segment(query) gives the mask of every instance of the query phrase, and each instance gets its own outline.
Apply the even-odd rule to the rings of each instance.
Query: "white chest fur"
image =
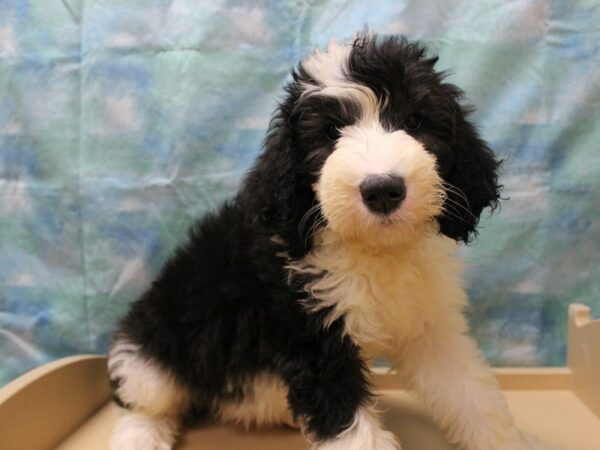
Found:
[[[419,335],[427,324],[435,324],[436,316],[449,307],[462,308],[466,302],[461,280],[462,265],[456,254],[456,244],[448,238],[434,234],[427,235],[411,244],[400,247],[372,248],[342,242],[329,232],[323,231],[315,240],[316,246],[304,259],[290,265],[290,270],[303,273],[324,273],[306,286],[306,290],[317,300],[314,309],[331,308],[328,324],[344,315],[345,332],[369,354],[385,355],[403,342]]]

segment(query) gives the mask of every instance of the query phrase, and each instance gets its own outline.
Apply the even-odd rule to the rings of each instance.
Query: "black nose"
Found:
[[[406,186],[403,178],[395,175],[371,175],[363,180],[359,187],[363,201],[369,210],[375,213],[387,215],[394,211],[406,197]]]

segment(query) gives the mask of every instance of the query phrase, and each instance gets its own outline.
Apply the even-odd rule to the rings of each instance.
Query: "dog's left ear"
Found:
[[[450,171],[445,177],[447,198],[444,205],[444,212],[438,219],[441,232],[451,238],[468,243],[471,236],[476,234],[476,228],[482,211],[489,206],[493,211],[499,204],[501,186],[498,185],[498,169],[501,163],[496,160],[490,147],[478,134],[475,128],[466,118],[469,112],[461,108],[459,116],[457,121],[453,148],[454,158]]]
[[[246,216],[255,231],[277,241],[282,240],[285,245],[285,249],[292,258],[302,257],[310,250],[312,242],[308,233],[319,216],[317,210],[313,215],[309,211],[316,201],[310,183],[302,172],[301,153],[294,148],[293,137],[293,112],[296,96],[291,87],[287,89],[291,91],[288,98],[274,114],[268,130],[263,152],[259,157],[247,177],[239,195]]]

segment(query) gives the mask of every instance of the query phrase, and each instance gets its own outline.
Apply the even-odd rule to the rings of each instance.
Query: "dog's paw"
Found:
[[[312,446],[312,450],[401,450],[401,447],[395,436],[390,432],[383,430],[378,430],[375,434],[368,433],[364,435],[346,435],[342,434],[338,438],[319,443]]]
[[[315,443],[312,447],[313,450],[401,450],[400,445],[394,434],[382,428],[378,418],[374,411],[368,408],[362,407],[357,411],[354,421],[351,426],[334,438],[329,440]]]
[[[109,450],[171,450],[175,441],[175,432],[176,426],[171,420],[164,418],[156,418],[140,414],[130,413],[125,413],[118,421],[112,434],[109,446]]]

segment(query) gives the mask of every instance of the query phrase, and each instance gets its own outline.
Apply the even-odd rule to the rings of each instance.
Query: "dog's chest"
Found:
[[[327,318],[328,324],[340,318],[344,321],[345,332],[368,353],[386,355],[405,340],[418,336],[426,325],[434,320],[435,314],[443,302],[465,302],[459,276],[460,266],[454,256],[454,246],[445,239],[436,237],[430,242],[425,242],[421,247],[379,252],[347,247],[334,243],[321,245],[296,266],[296,270],[311,270],[322,273],[305,287],[312,297],[313,309],[331,308]]]

